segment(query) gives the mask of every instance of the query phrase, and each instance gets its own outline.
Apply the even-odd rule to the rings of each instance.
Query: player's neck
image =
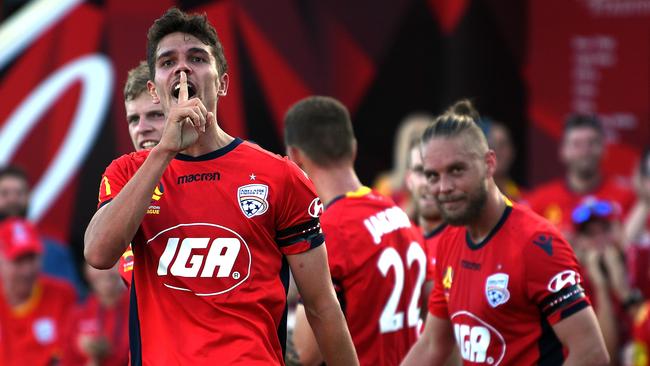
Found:
[[[441,226],[443,222],[442,219],[433,220],[429,219],[425,219],[424,217],[420,216],[418,219],[418,223],[424,234],[426,235],[430,233]]]
[[[316,188],[318,194],[322,202],[326,204],[335,198],[349,192],[358,190],[362,185],[355,172],[351,166],[335,166],[337,167],[319,168],[314,169],[309,176]]]
[[[486,238],[501,219],[507,205],[501,193],[493,181],[489,186],[487,199],[484,207],[481,213],[474,222],[467,225],[467,229],[473,242],[477,243],[482,241]]]
[[[13,308],[21,305],[26,303],[30,298],[35,290],[36,286],[35,285],[28,291],[18,291],[14,289],[10,289],[6,286],[3,287],[3,294],[5,298],[8,305]]]
[[[205,133],[201,134],[197,141],[193,145],[182,151],[183,154],[195,157],[198,156],[204,155],[224,147],[231,143],[234,139],[234,138],[221,129],[218,125],[219,124],[207,129]]]
[[[595,171],[593,174],[580,174],[577,172],[569,172],[567,175],[567,183],[569,187],[573,192],[580,193],[586,193],[590,192],[594,190],[600,185],[602,177],[599,171]]]

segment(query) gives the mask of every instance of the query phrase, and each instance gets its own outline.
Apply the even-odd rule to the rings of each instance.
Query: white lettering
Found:
[[[194,255],[190,256],[193,249],[201,249],[206,248],[209,242],[209,238],[187,238],[182,241],[178,255],[171,267],[171,274],[180,277],[196,277],[203,261],[204,255]],[[191,265],[187,267],[188,261]]]
[[[238,239],[234,238],[216,238],[213,242],[207,256],[205,266],[201,274],[201,277],[213,277],[216,266],[220,266],[217,273],[217,277],[229,277],[240,249],[241,245]]]
[[[487,351],[490,343],[490,334],[487,328],[480,326],[471,327],[464,324],[454,324],[454,331],[457,343],[463,359],[471,362],[480,363],[484,363],[486,360]]]
[[[373,238],[373,242],[376,244],[380,244],[382,236],[402,228],[407,228],[411,226],[410,220],[407,214],[403,210],[398,207],[391,207],[364,220],[364,224]]]

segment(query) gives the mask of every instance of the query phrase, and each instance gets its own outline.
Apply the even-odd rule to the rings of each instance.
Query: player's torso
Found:
[[[276,337],[286,303],[285,285],[283,281],[288,280],[288,267],[275,241],[277,211],[281,204],[278,200],[278,191],[283,188],[278,182],[278,164],[267,164],[246,154],[242,149],[237,149],[220,158],[203,161],[173,161],[164,172],[138,233],[134,239],[135,275],[142,338],[158,342],[155,347],[175,347],[174,356],[183,357],[184,352],[196,365],[214,361],[214,352],[204,348],[209,344],[215,349],[231,349],[234,353],[221,352],[224,362],[236,359],[238,354],[252,354],[251,347],[259,347],[258,343],[266,339],[273,344],[269,348],[262,346],[259,350],[269,351],[277,361],[280,345]],[[153,336],[170,331],[188,335],[182,339],[161,337],[156,340]],[[156,354],[143,343],[143,353],[151,357]],[[185,321],[171,324],[165,322],[175,318]],[[241,349],[230,348],[241,341]],[[212,355],[202,360],[199,354]],[[240,333],[242,340],[231,338]],[[164,360],[172,365],[177,359]],[[286,273],[287,279],[280,278],[282,273]]]
[[[341,279],[344,294],[343,305],[350,331],[362,365],[389,365],[398,364],[416,339],[416,329],[420,308],[420,292],[426,271],[426,257],[420,233],[411,223],[407,215],[390,200],[373,192],[362,197],[344,198],[327,209],[321,219],[329,251],[344,251],[347,264]],[[343,235],[336,236],[350,239],[348,243],[332,243],[327,241],[329,230],[344,231]],[[332,267],[332,273],[338,272]]]
[[[538,356],[532,352],[522,352],[539,337],[540,332],[539,328],[540,318],[539,311],[529,298],[526,290],[524,261],[521,248],[511,244],[522,242],[509,234],[508,222],[480,249],[470,249],[466,241],[466,229],[452,228],[453,236],[446,235],[440,240],[446,243],[440,249],[437,261],[437,274],[441,276],[445,295],[448,299],[448,310],[454,334],[465,365],[484,365],[529,364]]]

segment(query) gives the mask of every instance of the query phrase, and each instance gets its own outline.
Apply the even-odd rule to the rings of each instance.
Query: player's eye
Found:
[[[163,59],[165,60],[160,61],[160,63],[159,63],[161,67],[170,67],[174,64],[172,60],[168,59]]]
[[[206,61],[205,58],[197,56],[195,56],[191,58],[192,63],[193,62],[197,62],[201,63]]]

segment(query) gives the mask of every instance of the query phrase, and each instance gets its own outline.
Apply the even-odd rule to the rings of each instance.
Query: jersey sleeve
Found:
[[[324,241],[319,220],[319,216],[322,209],[322,205],[311,182],[307,177],[296,165],[285,158],[286,170],[285,168],[283,182],[277,202],[281,204],[276,221],[276,240],[283,254],[288,255],[301,253],[320,246]]]
[[[101,179],[100,183],[98,201],[98,209],[107,204],[118,194],[130,178],[125,168],[123,161],[124,157],[113,161],[106,169]]]
[[[448,300],[453,274],[453,270],[451,266],[444,267],[438,264],[442,264],[439,260],[433,270],[433,278],[432,278],[434,286],[429,297],[428,309],[431,314],[437,317],[445,319],[449,317],[448,306]]]
[[[556,230],[537,231],[525,244],[524,253],[526,276],[526,289],[529,297],[539,308],[550,324],[553,325],[590,305],[583,289],[580,268],[572,248]]]

